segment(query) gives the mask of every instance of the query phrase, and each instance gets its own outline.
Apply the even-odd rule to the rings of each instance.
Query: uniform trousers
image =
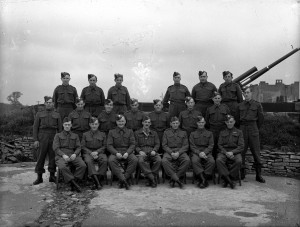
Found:
[[[227,176],[229,175],[234,178],[237,178],[241,165],[242,161],[241,154],[238,154],[234,155],[234,159],[228,159],[226,155],[222,153],[218,153],[216,161],[216,166],[217,164],[218,171],[221,176]],[[230,170],[228,170],[227,163],[231,165],[231,166]]]
[[[213,126],[211,125],[209,129],[213,134],[214,141],[214,145],[213,149],[212,154],[215,159],[217,158],[218,146],[218,141],[220,132],[226,129],[226,126]]]
[[[151,156],[149,153],[149,155],[141,156],[138,157],[138,163],[141,170],[146,176],[152,173],[153,174],[158,175],[161,164],[161,158],[157,153],[155,156]],[[152,165],[152,166],[150,165],[151,163]]]
[[[89,154],[83,154],[83,158],[87,166],[88,172],[88,176],[97,175],[105,176],[106,175],[107,167],[107,162],[108,160],[106,154],[98,154],[98,158],[96,159],[95,159]],[[98,168],[98,172],[95,167],[95,163],[98,164],[99,170]]]
[[[69,117],[68,116],[74,109],[74,108],[73,104],[69,103],[71,104],[59,104],[57,108],[57,112],[60,114],[62,120],[62,122],[65,117]]]
[[[72,161],[66,162],[62,157],[56,156],[56,164],[61,171],[63,175],[64,179],[65,182],[67,183],[72,180],[77,179],[83,179],[86,169],[87,168],[86,165],[80,156],[78,156]],[[74,174],[74,176],[72,173],[69,167],[73,165],[76,168]]]
[[[236,112],[238,104],[237,101],[227,101],[225,102],[221,102],[224,104],[228,106],[230,111],[230,114],[234,116],[235,119],[237,119],[237,114]]]
[[[200,158],[198,154],[193,153],[192,156],[191,160],[192,164],[193,170],[196,176],[204,172],[207,175],[212,175],[215,167],[215,161],[212,155],[210,154],[207,155],[207,159]]]
[[[180,112],[184,111],[185,109],[186,111],[186,106],[184,102],[183,103],[171,102],[169,106],[169,116],[170,118],[174,116],[180,117],[179,116]]]
[[[109,157],[109,165],[113,174],[117,176],[119,180],[123,181],[128,179],[135,170],[137,165],[138,161],[137,157],[133,154],[128,155],[127,159],[117,159],[116,155],[112,154]],[[125,166],[126,164],[127,166],[123,175],[122,171],[122,167],[120,167],[120,162],[125,162]]]
[[[48,154],[49,162],[48,167],[48,171],[54,173],[56,170],[55,157],[55,153],[52,148],[54,136],[55,136],[56,130],[50,129],[40,129],[40,131],[38,134],[39,147],[37,157],[37,161],[35,169],[35,172],[39,174],[45,173],[44,165],[47,154]]]
[[[127,110],[127,106],[125,105],[114,105],[113,109],[116,114],[124,114]]]
[[[195,109],[201,112],[202,116],[205,116],[206,114],[206,112],[207,108],[213,105],[211,102],[197,102],[195,105]]]
[[[172,180],[177,181],[181,178],[185,176],[185,174],[189,167],[190,163],[190,159],[186,153],[182,153],[175,161],[170,154],[166,153],[165,153],[162,160],[162,164],[166,174],[172,178]]]
[[[95,105],[85,104],[84,109],[92,115],[92,116],[97,118],[103,109],[103,106],[97,105]]]

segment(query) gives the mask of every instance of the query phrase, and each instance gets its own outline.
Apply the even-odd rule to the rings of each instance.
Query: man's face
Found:
[[[179,75],[176,76],[175,77],[174,75],[173,80],[175,84],[179,84],[181,79],[181,76]]]
[[[226,75],[222,78],[226,81],[225,82],[229,83],[232,82],[232,75],[230,73]]]
[[[48,109],[52,109],[54,105],[53,101],[51,100],[53,99],[50,99],[43,104],[45,104],[45,108]]]
[[[188,109],[193,109],[195,104],[194,100],[193,99],[189,99],[191,100],[186,103]]]
[[[251,100],[252,98],[252,93],[250,89],[251,88],[247,88],[243,93],[243,94],[245,98],[245,100]]]
[[[89,84],[92,86],[95,86],[97,82],[97,80],[95,76],[93,78],[92,76],[89,80]]]
[[[67,75],[62,78],[61,79],[61,80],[64,85],[68,85],[70,80],[70,76],[68,75]]]
[[[98,130],[99,124],[98,120],[93,123],[89,123],[89,125],[92,131],[94,131]]]
[[[119,77],[115,79],[116,84],[117,86],[121,86],[123,81],[123,78],[121,77]]]
[[[203,74],[199,76],[199,79],[201,83],[203,83],[207,82],[207,75],[208,74],[204,73]]]
[[[217,95],[211,99],[213,100],[214,104],[219,105],[220,104],[222,99],[220,95]]]
[[[125,117],[122,117],[120,120],[116,121],[117,125],[119,128],[123,128],[125,126],[126,122]]]
[[[149,128],[151,124],[151,120],[149,119],[147,120],[146,120],[142,122],[143,126],[145,129],[149,129]]]
[[[228,128],[230,129],[234,127],[235,121],[232,117],[231,119],[225,122]]]
[[[105,106],[105,111],[109,113],[110,112],[112,111],[113,107],[113,102],[109,102],[111,103],[105,104],[104,108]]]
[[[65,131],[70,131],[70,130],[72,126],[72,124],[70,120],[69,122],[67,122],[63,123],[63,127]]]
[[[173,130],[174,128],[174,130],[178,129],[178,128],[180,124],[180,122],[178,121],[174,121],[170,123],[170,124]]]
[[[131,107],[132,112],[133,111],[137,111],[139,106],[138,102],[136,102],[130,105]]]
[[[77,110],[83,110],[85,103],[83,101],[79,101],[81,102],[76,103]]]
[[[162,110],[163,106],[162,102],[161,101],[157,102],[154,106],[154,109],[159,112],[160,111]]]
[[[203,129],[206,123],[204,117],[202,120],[197,122],[197,125],[199,129]]]

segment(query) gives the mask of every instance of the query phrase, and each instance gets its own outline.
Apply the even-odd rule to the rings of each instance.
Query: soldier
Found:
[[[160,147],[160,143],[158,135],[155,131],[150,129],[151,121],[150,116],[144,116],[142,122],[143,127],[135,132],[136,146],[135,150],[139,154],[138,161],[139,166],[141,170],[149,180],[149,185],[154,188],[157,187],[156,177],[159,173],[159,171],[161,164],[161,159],[158,153],[159,147]],[[153,166],[150,168],[150,164]]]
[[[143,112],[138,109],[139,105],[138,100],[136,99],[131,99],[131,110],[127,111],[124,115],[126,119],[126,127],[129,129],[133,129],[131,130],[135,131],[143,127],[142,122],[142,120],[145,115]]]
[[[114,104],[114,112],[116,112],[118,114],[123,114],[126,112],[130,105],[130,96],[128,90],[125,86],[122,86],[123,79],[123,75],[121,74],[114,74],[116,84],[109,89],[108,93],[107,98],[112,100]]]
[[[181,130],[179,127],[180,123],[178,117],[172,117],[170,123],[171,128],[165,130],[163,137],[162,145],[165,152],[162,160],[162,164],[164,169],[166,173],[171,179],[170,184],[173,188],[176,182],[182,190],[183,185],[179,178],[184,177],[188,168],[190,164],[190,160],[186,152],[187,152],[189,147],[188,140],[186,132]]]
[[[99,190],[102,188],[101,181],[106,174],[107,168],[107,157],[105,153],[106,147],[106,137],[105,133],[98,131],[99,123],[97,118],[91,116],[89,123],[90,131],[83,133],[83,137],[81,142],[83,157],[88,169],[88,175],[94,179],[95,185],[95,189]],[[94,164],[95,162],[98,164],[99,170],[97,171]]]
[[[33,183],[34,186],[43,182],[42,174],[45,173],[44,165],[47,154],[49,158],[48,170],[50,173],[49,182],[56,182],[55,173],[56,169],[55,160],[55,154],[52,148],[53,140],[56,133],[62,131],[62,124],[60,116],[54,109],[54,104],[52,98],[48,96],[44,96],[45,104],[45,110],[41,111],[36,114],[34,122],[33,129],[34,147],[39,148],[37,160],[35,171],[37,174],[37,179]]]
[[[235,121],[234,117],[232,115],[228,115],[226,121],[227,128],[221,132],[218,140],[218,144],[219,152],[217,156],[216,162],[219,174],[220,174],[224,181],[222,186],[226,188],[228,183],[233,190],[236,184],[230,179],[236,179],[239,170],[242,162],[241,153],[244,148],[244,142],[243,135],[242,131],[234,127]],[[226,164],[227,162],[231,164],[231,170],[229,170]]]
[[[213,157],[216,159],[218,144],[219,133],[226,128],[225,120],[227,115],[231,113],[227,105],[223,104],[221,104],[221,100],[222,100],[220,93],[216,92],[214,92],[212,100],[213,100],[214,104],[214,105],[208,108],[206,112],[206,117],[207,127],[211,132],[212,130],[214,138],[214,142]]]
[[[109,158],[109,165],[114,175],[118,176],[119,182],[119,187],[121,188],[124,186],[128,191],[129,187],[128,180],[133,172],[135,171],[138,162],[137,158],[133,153],[135,146],[135,139],[133,131],[130,129],[126,128],[126,120],[124,115],[117,115],[116,119],[117,127],[114,129],[110,130],[108,135],[107,142],[107,149],[111,154]],[[125,173],[123,174],[119,165],[120,161],[126,162],[127,166]]]
[[[199,181],[198,186],[202,189],[208,187],[208,183],[207,178],[212,175],[215,167],[215,161],[212,155],[212,152],[214,145],[213,133],[205,129],[205,124],[206,122],[203,116],[199,115],[197,118],[197,127],[198,127],[196,131],[192,132],[189,138],[190,144],[190,148],[192,152],[192,156],[191,160],[193,168],[193,171],[196,177]]]
[[[65,129],[61,132],[56,134],[54,138],[53,145],[53,149],[56,155],[55,160],[58,167],[62,172],[65,183],[71,183],[72,190],[76,190],[77,192],[81,192],[81,187],[75,182],[83,179],[86,169],[86,165],[80,156],[81,148],[80,142],[79,138],[77,134],[71,132],[70,130],[72,126],[71,119],[66,117],[63,121],[63,127]],[[70,165],[76,167],[75,171],[73,175],[70,169]]]
[[[242,153],[242,164],[241,175],[243,180],[245,177],[245,156],[249,146],[254,159],[254,163],[256,171],[256,181],[261,183],[265,183],[265,179],[261,175],[261,169],[260,150],[259,129],[263,123],[264,118],[263,111],[262,107],[260,103],[252,99],[252,91],[250,87],[247,87],[244,91],[243,96],[244,94],[245,100],[238,104],[237,113],[238,119],[237,123],[240,127],[243,133],[245,144],[244,149]]]
[[[232,82],[233,77],[232,73],[228,71],[224,71],[223,74],[223,78],[225,81],[225,82],[221,84],[218,90],[221,95],[222,99],[222,103],[227,105],[229,108],[232,115],[236,118],[236,111],[238,103],[242,102],[243,100],[242,91],[240,87],[237,83]]]
[[[104,102],[105,98],[104,93],[102,89],[96,85],[97,81],[97,77],[96,76],[92,74],[88,74],[88,80],[90,85],[84,88],[83,89],[81,93],[81,97],[85,103],[84,109],[90,113],[93,116],[97,118],[101,111],[102,108],[103,110]]]
[[[57,86],[54,91],[53,95],[54,107],[58,110],[56,111],[60,113],[61,119],[65,119],[63,118],[68,117],[69,113],[73,111],[76,107],[75,105],[75,101],[78,96],[76,88],[70,85],[69,84],[70,78],[70,74],[66,72],[62,72],[61,75],[62,85]]]
[[[72,123],[72,132],[77,134],[79,137],[80,141],[81,141],[83,133],[86,132],[90,129],[89,124],[89,120],[91,116],[91,114],[85,110],[84,109],[85,104],[83,100],[80,98],[76,98],[76,106],[77,108],[70,113],[68,117],[71,119]]]
[[[149,113],[148,117],[149,116],[151,120],[151,129],[157,132],[158,136],[159,136],[160,144],[161,146],[162,141],[163,134],[165,130],[166,129],[170,127],[169,118],[169,114],[168,114],[163,111],[162,112],[163,106],[162,101],[158,99],[154,99],[156,100],[153,100],[154,106],[154,111]],[[161,148],[162,148],[162,146],[159,147],[161,147],[159,152],[159,153],[163,153]]]
[[[183,111],[179,114],[179,120],[181,123],[180,128],[187,132],[187,135],[189,139],[190,134],[197,129],[197,116],[201,115],[201,112],[198,111],[194,109],[195,104],[194,100],[192,97],[188,96],[186,99],[185,104],[186,102],[187,109]]]
[[[109,130],[116,128],[116,114],[113,110],[113,101],[110,99],[106,99],[105,102],[104,107],[105,109],[99,114],[98,119],[100,124],[99,129],[100,131],[105,133],[107,137]]]
[[[178,117],[180,112],[184,110],[185,110],[186,106],[185,105],[185,97],[190,96],[190,93],[188,89],[185,85],[180,84],[181,76],[178,72],[174,72],[173,77],[174,85],[169,86],[164,97],[163,101],[163,105],[167,108],[169,100],[170,102],[169,109],[169,113],[170,117],[176,116]]]
[[[193,87],[192,92],[192,96],[196,103],[195,108],[197,110],[201,112],[203,117],[204,116],[205,116],[207,108],[211,106],[213,104],[211,99],[213,95],[214,92],[218,90],[217,89],[215,85],[210,82],[207,81],[207,72],[205,71],[199,71],[199,74],[198,72],[200,82]]]

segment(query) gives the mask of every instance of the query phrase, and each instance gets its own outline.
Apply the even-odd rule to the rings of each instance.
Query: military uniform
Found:
[[[40,174],[45,173],[44,165],[47,154],[49,158],[48,171],[51,173],[55,173],[56,169],[55,160],[55,154],[52,147],[54,137],[56,133],[62,131],[62,123],[61,118],[58,112],[57,112],[52,109],[46,109],[37,113],[34,120],[33,131],[33,137],[34,141],[39,141],[39,151],[37,157],[37,163],[35,169],[35,173]]]
[[[90,113],[84,110],[73,110],[69,115],[68,117],[71,119],[72,125],[72,132],[77,134],[79,137],[80,141],[81,141],[83,133],[88,131],[90,129],[89,124],[89,119],[92,117]]]
[[[107,137],[109,130],[116,128],[116,114],[113,110],[112,112],[108,113],[104,110],[99,114],[98,119],[100,126],[99,124],[99,129],[100,131],[105,133]]]
[[[171,179],[177,182],[180,178],[184,177],[187,170],[190,164],[190,160],[186,152],[187,152],[189,147],[188,140],[186,132],[179,129],[175,130],[171,128],[165,130],[163,137],[162,145],[163,149],[165,152],[162,160],[162,164],[165,171],[167,175],[171,177]],[[170,154],[174,152],[179,152],[179,156],[175,161]]]
[[[229,107],[224,104],[216,105],[215,103],[214,105],[208,108],[206,112],[205,121],[206,119],[206,125],[209,129],[209,130],[213,132],[214,140],[214,146],[213,153],[213,157],[216,158],[218,146],[218,142],[219,134],[222,130],[225,130],[227,126],[225,125],[226,116],[231,113],[230,112]]]
[[[56,87],[53,94],[53,99],[54,105],[61,117],[61,119],[65,119],[63,118],[68,117],[69,113],[73,111],[75,109],[76,105],[75,106],[75,101],[78,96],[76,88],[70,85],[60,85]]]
[[[187,135],[189,139],[190,134],[197,129],[197,116],[202,116],[201,112],[198,111],[194,109],[190,110],[187,109],[181,112],[180,112],[179,116],[180,126],[183,130],[187,132]]]
[[[130,110],[130,111],[125,112],[124,115],[126,119],[126,127],[129,129],[133,129],[131,130],[135,131],[143,127],[142,122],[142,120],[145,115],[145,113],[139,110],[135,111]]]
[[[121,129],[121,128],[117,127],[117,128],[110,130],[108,135],[107,142],[107,148],[108,150],[111,154],[109,158],[109,165],[114,175],[116,175],[121,182],[126,181],[131,175],[135,170],[138,162],[137,158],[134,154],[133,152],[135,148],[135,139],[134,134],[132,130],[125,127]],[[122,173],[121,169],[118,164],[120,160],[116,158],[116,153],[121,153],[122,155],[127,152],[128,153],[128,157],[127,157],[126,161],[128,165],[126,170],[124,174]],[[121,159],[122,161],[125,159]]]
[[[219,174],[222,176],[227,176],[229,175],[234,178],[237,178],[240,167],[242,162],[241,153],[243,151],[244,147],[244,142],[243,135],[242,131],[237,129],[235,127],[231,129],[226,129],[220,132],[220,135],[218,140],[218,144],[219,152],[217,156],[216,162]],[[226,157],[226,152],[233,152],[234,158],[235,159],[230,159]],[[226,163],[228,162],[231,164],[231,170],[228,170]]]
[[[62,132],[56,134],[54,138],[53,145],[53,151],[54,149],[56,155],[55,160],[56,160],[56,164],[58,167],[62,172],[65,182],[67,183],[75,179],[82,179],[85,173],[86,169],[86,165],[80,156],[81,148],[80,141],[78,135],[74,133],[63,130]],[[76,154],[76,158],[72,161],[68,162],[63,159],[63,155],[66,155],[70,157],[72,154]],[[69,163],[75,166],[76,168],[73,176],[69,167]]]
[[[212,98],[215,91],[217,91],[217,89],[215,85],[210,82],[200,83],[202,82],[200,82],[193,87],[192,92],[192,96],[195,101],[196,105],[195,104],[195,109],[201,112],[203,117],[204,116],[205,116],[207,108],[213,105]]]
[[[85,104],[84,109],[90,113],[93,116],[97,118],[103,108],[105,98],[103,90],[100,87],[96,86],[88,86],[84,88],[83,89],[80,97],[82,98]]]
[[[227,105],[229,108],[232,115],[237,119],[236,111],[238,104],[239,103],[243,101],[242,91],[240,87],[237,83],[232,82],[228,83],[226,82],[221,84],[218,90],[221,95],[222,99],[222,103]]]
[[[168,101],[170,101],[169,109],[169,113],[170,117],[176,116],[178,117],[181,111],[186,110],[185,99],[188,96],[190,96],[190,93],[188,89],[185,85],[179,84],[175,84],[170,86],[169,86],[167,90],[163,100],[163,104],[164,106],[168,106]]]
[[[205,129],[197,129],[196,131],[192,132],[189,138],[190,143],[190,147],[192,154],[191,163],[192,161],[193,170],[196,176],[198,176],[203,172],[207,175],[212,175],[215,167],[215,161],[212,155],[212,152],[214,145],[213,133]],[[203,159],[199,157],[200,152],[204,152],[206,154],[207,158],[208,159]]]
[[[158,175],[161,164],[161,159],[157,152],[158,152],[160,145],[160,143],[158,135],[154,130],[149,130],[148,134],[144,131],[143,127],[135,132],[136,146],[135,150],[138,154],[141,150],[142,151],[146,153],[146,156],[141,156],[141,154],[138,158],[138,163],[143,173],[150,178],[152,177],[153,179],[153,174]],[[150,155],[151,151],[155,151],[156,152],[155,156]],[[148,163],[148,162],[152,163],[152,167],[150,169],[150,165]]]
[[[245,169],[245,156],[249,146],[254,159],[254,163],[256,170],[260,175],[261,167],[260,150],[259,129],[263,123],[264,118],[263,114],[263,110],[261,104],[256,101],[251,99],[250,101],[244,101],[238,105],[237,112],[238,119],[237,117],[237,123],[240,127],[243,133],[245,144],[242,154],[242,168]]]
[[[98,131],[100,130],[94,131],[90,130],[90,131],[83,133],[83,137],[81,143],[82,148],[83,158],[86,163],[88,170],[88,174],[89,176],[94,175],[106,176],[107,166],[107,157],[105,153],[106,147],[106,135],[102,132]],[[98,153],[98,157],[97,159],[93,159],[91,155],[92,152],[96,152]],[[98,173],[96,170],[94,165],[94,161],[98,163],[99,168]]]
[[[107,99],[111,99],[113,102],[114,108],[114,112],[118,114],[123,113],[121,114],[125,113],[130,106],[130,96],[128,90],[125,86],[112,86],[109,90],[108,92]]]

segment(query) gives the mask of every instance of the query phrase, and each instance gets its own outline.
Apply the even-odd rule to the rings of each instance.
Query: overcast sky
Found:
[[[109,88],[114,85],[113,73],[122,73],[124,77],[123,85],[129,89],[130,95],[144,102],[150,102],[164,93],[169,85],[173,84],[172,75],[175,70],[182,74],[181,82],[191,90],[198,81],[198,70],[208,71],[208,79],[218,87],[222,82],[222,71],[229,70],[236,77],[254,66],[261,69],[289,52],[294,48],[300,47],[299,26],[300,0],[246,0],[242,1],[228,0],[134,0],[80,1],[72,0],[68,1],[24,0],[1,0],[0,40],[1,44],[0,72],[1,80],[0,102],[7,102],[6,97],[14,91],[23,92],[20,103],[30,105],[43,100],[43,95],[52,95],[56,86],[61,84],[60,72],[65,71],[71,74],[70,84],[76,87],[79,95],[84,87],[88,85],[87,74],[92,73],[98,76],[98,84],[106,95]],[[254,82],[265,81],[273,85],[276,79],[282,79],[286,85],[299,80],[300,70],[300,51],[269,71]]]

